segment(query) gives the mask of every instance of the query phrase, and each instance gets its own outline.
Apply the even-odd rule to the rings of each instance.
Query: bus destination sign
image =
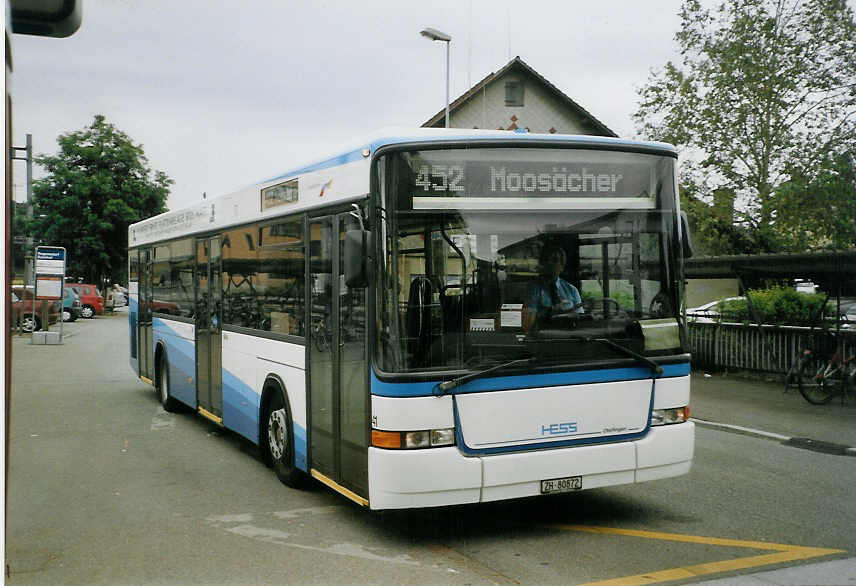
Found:
[[[480,162],[469,161],[461,164],[423,164],[418,167],[415,178],[413,196],[418,197],[443,196],[472,197],[596,197],[600,196],[621,197],[649,197],[651,169],[648,164],[577,164]]]
[[[653,180],[657,173],[658,157],[645,155],[626,155],[619,160],[596,151],[520,151],[514,156],[499,161],[486,150],[480,152],[444,151],[410,152],[411,188],[414,208],[428,209],[493,205],[511,205],[528,199],[533,205],[597,207],[608,206],[654,208],[654,194],[658,189]]]

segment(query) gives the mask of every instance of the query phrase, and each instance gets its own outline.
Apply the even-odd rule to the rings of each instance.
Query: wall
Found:
[[[551,127],[558,134],[598,134],[594,130],[584,125],[570,110],[568,105],[557,97],[539,81],[522,71],[513,70],[492,81],[466,103],[452,113],[450,117],[450,126],[460,128],[503,129],[508,130],[513,125],[520,129],[527,128],[534,133],[550,133]],[[520,80],[524,85],[524,106],[520,107],[505,106],[505,81]]]

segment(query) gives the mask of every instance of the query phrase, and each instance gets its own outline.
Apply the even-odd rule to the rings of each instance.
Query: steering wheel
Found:
[[[569,327],[573,328],[579,320],[590,318],[586,313],[579,313],[575,310],[583,306],[582,302],[574,305],[571,309],[567,309],[562,311],[555,311],[550,313],[547,319],[549,322],[564,321],[568,322]]]
[[[603,298],[589,299],[585,301],[586,311],[592,314],[608,314],[613,317],[619,316],[625,314],[618,301],[609,297]],[[605,307],[606,304],[609,308]]]

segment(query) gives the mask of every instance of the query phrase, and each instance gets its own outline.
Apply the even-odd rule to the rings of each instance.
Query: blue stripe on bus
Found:
[[[153,336],[155,344],[159,340],[165,344],[169,368],[170,394],[175,398],[195,409],[197,405],[195,379],[195,344],[179,335],[167,322],[160,318],[153,318]],[[227,370],[222,369],[222,394],[223,426],[245,437],[257,445],[259,444],[260,397],[250,386]],[[305,428],[292,422],[294,436],[295,466],[308,473],[307,448],[307,436]]]
[[[224,426],[240,434],[254,443],[259,444],[259,424],[260,396],[244,382],[227,370],[222,369],[222,398],[223,420]]]
[[[362,155],[363,147],[356,150],[350,151],[305,167],[294,170],[263,181],[262,183],[266,183],[280,180],[311,172],[342,165],[366,158]]]
[[[161,318],[153,318],[153,342],[156,348],[158,341],[162,341],[165,347],[169,369],[169,389],[170,395],[185,404],[195,409],[197,404],[195,379],[196,373],[195,345],[193,341],[185,339]]]
[[[129,305],[128,315],[129,329],[130,357],[130,362],[133,372],[138,373],[139,371],[138,357],[139,355],[137,326],[138,322],[138,304],[136,298],[129,298]]]
[[[598,383],[645,379],[651,378],[651,370],[646,367],[613,368],[612,369],[592,370],[486,378],[473,380],[453,390],[449,394],[459,394],[497,390],[505,390],[591,383]],[[430,396],[434,394],[434,390],[439,381],[408,383],[393,383],[382,381],[372,371],[371,380],[371,391],[374,395],[388,397],[409,397]],[[686,363],[662,365],[664,371],[661,377],[676,377],[690,375],[690,364]]]
[[[229,429],[247,438],[257,445],[260,443],[259,431],[260,403],[261,397],[246,383],[224,368],[222,378],[223,425]],[[294,454],[296,467],[308,473],[306,430],[294,422],[292,417]]]
[[[306,430],[301,426],[297,425],[292,421],[294,434],[295,462],[295,466],[299,469],[305,472],[309,472],[307,456],[307,441]]]

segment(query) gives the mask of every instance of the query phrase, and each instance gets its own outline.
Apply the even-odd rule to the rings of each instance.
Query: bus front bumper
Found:
[[[484,502],[541,495],[541,480],[578,476],[582,476],[582,489],[605,487],[673,477],[689,473],[694,451],[694,422],[651,428],[646,436],[636,441],[488,455],[475,457],[463,455],[456,447],[415,450],[390,450],[369,447],[369,504],[372,509],[420,508]]]

